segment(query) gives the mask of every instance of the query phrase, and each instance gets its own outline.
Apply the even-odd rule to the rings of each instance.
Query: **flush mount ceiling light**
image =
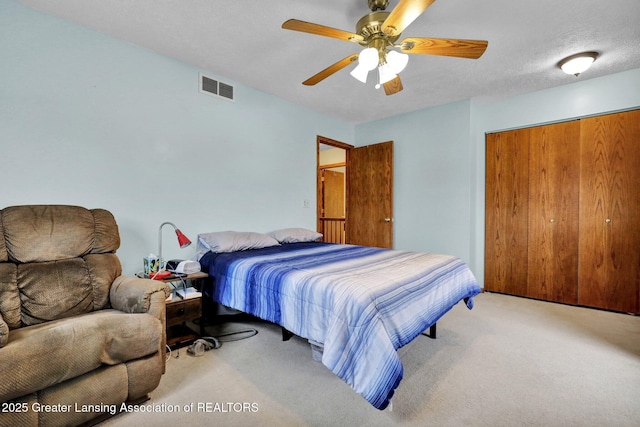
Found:
[[[598,56],[598,52],[585,52],[572,55],[560,61],[557,65],[567,74],[572,74],[577,76],[589,68]]]

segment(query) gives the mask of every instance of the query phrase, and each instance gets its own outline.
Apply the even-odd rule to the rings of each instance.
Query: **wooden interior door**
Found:
[[[579,304],[632,313],[640,313],[640,110],[589,118],[581,120],[581,165],[580,210],[580,229]]]
[[[352,244],[388,248],[393,248],[393,141],[361,147],[350,148],[347,153],[347,202],[346,225],[346,242]]]
[[[328,168],[321,170],[321,205],[318,230],[323,236],[323,241],[325,242],[342,244],[346,243],[345,224],[345,206],[346,188],[345,173]],[[342,169],[346,168],[343,165]]]
[[[579,220],[580,144],[580,123],[576,121],[567,122],[530,128],[529,147],[529,211],[528,234],[528,263],[527,296],[544,300],[576,304],[578,297],[578,254]]]
[[[529,179],[528,174],[530,129],[521,129],[486,135],[486,188],[485,229],[485,289],[492,291],[524,296],[527,294],[528,234],[528,217]]]
[[[345,216],[345,173],[328,169],[324,169],[322,173],[323,209],[323,216],[333,218],[341,218]]]

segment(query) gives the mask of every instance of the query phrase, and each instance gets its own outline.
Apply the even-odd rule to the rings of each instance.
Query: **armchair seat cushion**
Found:
[[[149,314],[129,314],[113,309],[107,309],[68,318],[61,319],[9,331],[8,341],[2,350],[3,361],[0,365],[0,401],[4,401],[38,391],[94,370],[104,365],[113,365],[141,358],[158,352],[163,335],[163,326],[159,319]]]

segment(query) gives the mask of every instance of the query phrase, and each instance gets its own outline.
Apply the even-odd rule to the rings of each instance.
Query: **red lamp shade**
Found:
[[[175,230],[180,248],[185,248],[189,246],[192,242],[178,229],[176,228]]]

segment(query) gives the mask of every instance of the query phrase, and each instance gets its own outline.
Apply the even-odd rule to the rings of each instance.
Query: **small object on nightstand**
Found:
[[[171,276],[171,272],[167,271],[159,271],[161,272],[154,273],[150,273],[149,278],[149,279],[158,280],[163,280],[168,278]]]
[[[182,289],[177,289],[176,291],[176,295],[181,298],[184,299],[189,299],[198,297],[202,297],[202,293],[198,291],[194,288],[193,287],[190,287]]]
[[[149,277],[152,273],[156,273],[162,270],[160,263],[160,259],[156,256],[153,253],[148,256],[143,258],[144,277]]]
[[[173,272],[178,273],[191,274],[196,273],[201,271],[201,265],[197,261],[183,260],[169,260],[167,263],[167,269]]]

